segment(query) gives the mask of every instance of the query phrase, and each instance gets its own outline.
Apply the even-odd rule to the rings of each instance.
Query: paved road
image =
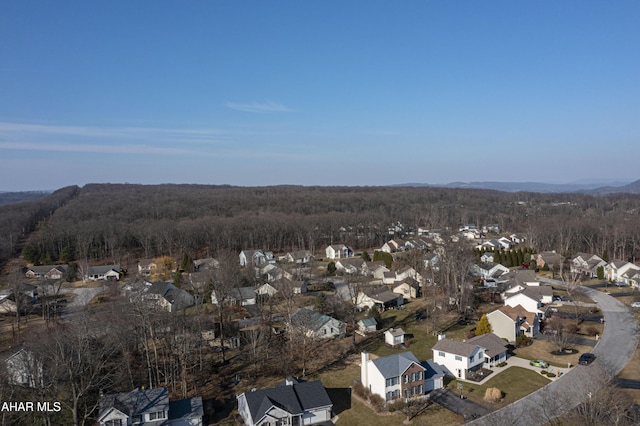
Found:
[[[603,334],[593,351],[597,357],[595,362],[587,366],[576,366],[557,380],[512,404],[469,423],[473,425],[519,425],[526,426],[546,423],[576,406],[608,383],[608,379],[621,371],[631,358],[637,345],[638,337],[638,325],[634,317],[626,306],[609,295],[589,288],[584,288],[587,295],[597,302],[605,318],[605,325]],[[540,281],[559,286],[565,285],[560,281],[541,278]]]

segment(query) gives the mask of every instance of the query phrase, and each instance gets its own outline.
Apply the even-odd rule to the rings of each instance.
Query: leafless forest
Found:
[[[537,251],[555,250],[566,255],[577,252],[606,253],[609,258],[629,259],[637,256],[640,243],[640,196],[629,194],[598,196],[571,194],[511,193],[475,190],[398,187],[308,187],[288,186],[251,188],[222,186],[176,185],[153,186],[94,184],[82,188],[70,187],[61,189],[45,199],[0,207],[0,259],[6,260],[22,253],[34,263],[68,262],[80,259],[97,260],[126,264],[129,259],[167,255],[178,258],[185,252],[194,258],[207,256],[224,249],[237,251],[257,247],[278,252],[304,249],[316,251],[331,243],[344,243],[358,249],[380,246],[390,237],[387,230],[391,224],[400,222],[410,229],[455,230],[462,224],[497,224],[504,230],[523,234]]]

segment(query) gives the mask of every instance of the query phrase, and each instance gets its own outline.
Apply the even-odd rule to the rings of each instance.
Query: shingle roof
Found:
[[[485,348],[485,352],[488,356],[493,357],[498,354],[506,351],[506,342],[502,339],[493,333],[483,334],[485,335],[476,336],[467,340],[467,343],[477,345]]]
[[[444,338],[440,340],[433,346],[433,350],[443,351],[444,352],[462,356],[469,357],[476,349],[478,345]]]
[[[253,422],[259,421],[268,411],[272,407],[278,407],[292,414],[301,414],[305,411],[316,408],[333,406],[324,387],[320,381],[314,381],[312,382],[294,383],[293,385],[285,386],[277,386],[273,388],[248,392],[244,394]]]
[[[100,407],[100,416],[112,408],[115,408],[127,415],[131,416],[156,411],[168,411],[169,407],[168,389],[164,387],[163,388],[149,389],[143,390],[139,389],[126,393],[109,394],[101,396],[99,401]]]
[[[396,377],[400,375],[408,369],[413,364],[422,365],[413,354],[412,352],[403,352],[405,353],[396,354],[385,357],[378,358],[371,361],[382,375],[385,378]]]

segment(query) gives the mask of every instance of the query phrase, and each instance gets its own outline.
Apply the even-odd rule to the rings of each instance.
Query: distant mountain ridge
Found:
[[[625,182],[618,182],[604,183],[600,182],[586,183],[576,183],[558,184],[534,182],[498,182],[494,181],[454,182],[443,184],[411,183],[399,184],[393,186],[428,187],[453,188],[483,189],[507,192],[526,192],[549,193],[586,193],[595,194],[620,193],[640,193],[640,179],[631,183]]]

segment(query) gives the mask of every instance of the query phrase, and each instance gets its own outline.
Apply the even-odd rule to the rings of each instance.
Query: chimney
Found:
[[[364,387],[368,389],[369,388],[368,375],[368,368],[369,356],[368,352],[364,351],[366,352],[361,352],[361,382]]]

